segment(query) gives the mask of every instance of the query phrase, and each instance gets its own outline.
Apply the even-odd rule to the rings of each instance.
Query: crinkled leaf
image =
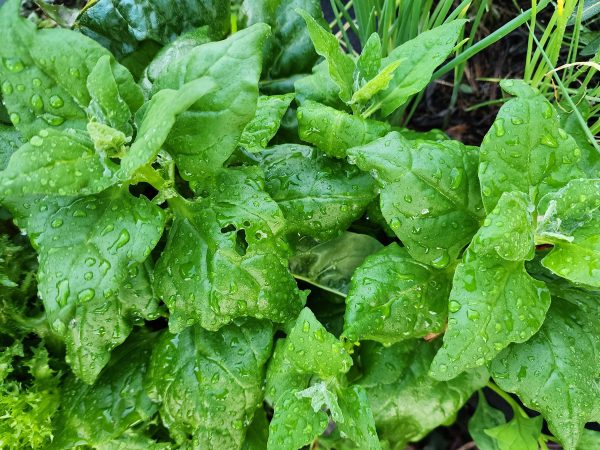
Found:
[[[541,435],[543,421],[543,417],[539,416],[532,418],[525,418],[516,413],[512,420],[506,423],[490,429],[485,430],[486,434],[494,439],[497,445],[500,450],[538,450],[538,440]]]
[[[270,322],[246,319],[227,325],[217,332],[209,332],[198,326],[192,326],[175,335],[166,332],[154,348],[147,376],[147,388],[151,399],[161,402],[160,411],[163,422],[180,446],[185,443],[191,434],[193,448],[213,448],[232,449],[241,447],[245,437],[247,427],[251,422],[255,411],[262,402],[263,367],[271,353],[273,331]]]
[[[432,269],[412,259],[406,250],[395,244],[391,245],[368,257],[354,273],[346,301],[347,307],[345,315],[344,336],[353,341],[367,339],[389,344],[407,339],[423,337],[430,333],[442,332],[446,324],[448,297],[451,287],[450,280],[444,272]]]
[[[185,0],[174,3],[166,0],[138,0],[133,4],[123,0],[98,0],[87,5],[82,12],[78,19],[78,25],[83,33],[95,39],[114,53],[120,56],[131,54],[143,41],[153,41],[163,45],[168,43],[181,33],[206,24],[214,37],[222,37],[229,31],[230,21],[229,0]]]
[[[127,180],[134,176],[137,170],[153,162],[161,148],[165,143],[178,116],[186,111],[202,98],[211,95],[216,86],[211,78],[201,78],[182,85],[178,90],[164,89],[155,94],[145,106],[135,141],[122,160],[121,167],[118,177],[123,180]]]
[[[215,330],[237,317],[250,316],[269,319],[275,322],[283,322],[293,318],[304,304],[304,295],[300,292],[287,268],[288,247],[283,239],[284,223],[283,215],[275,202],[263,191],[264,183],[257,171],[249,172],[227,170],[219,173],[212,193],[206,198],[191,202],[180,200],[174,207],[175,217],[164,252],[157,263],[155,271],[155,286],[170,310],[169,328],[175,333],[196,322],[208,330]]]
[[[145,307],[134,303],[124,302],[123,293],[119,291],[130,276],[139,272],[139,264],[146,259],[162,234],[165,217],[162,211],[143,197],[137,198],[117,189],[110,189],[99,195],[72,199],[57,200],[53,206],[51,200],[45,199],[42,204],[43,213],[20,223],[21,227],[29,230],[39,254],[38,286],[52,330],[65,339],[67,347],[67,360],[78,377],[88,383],[93,382],[110,357],[110,351],[126,339],[137,316],[145,315]]]
[[[542,261],[543,265],[557,274],[571,281],[595,287],[600,287],[600,179],[580,179],[570,181],[566,186],[556,192],[549,193],[540,200],[539,210],[543,215],[539,222],[536,234],[538,239],[554,244],[554,248]]]
[[[299,135],[301,139],[314,145],[330,156],[338,158],[346,157],[346,150],[352,147],[365,145],[389,132],[390,128],[389,124],[352,115],[306,99],[298,110],[297,114]]]
[[[349,102],[352,96],[353,88],[353,76],[355,64],[351,57],[343,52],[340,47],[337,39],[330,31],[325,29],[312,17],[306,11],[298,10],[297,12],[304,18],[313,44],[317,53],[325,58],[331,78],[339,87],[339,96],[345,102]]]
[[[275,348],[269,362],[266,374],[265,389],[265,401],[270,405],[274,407],[282,395],[291,390],[299,391],[305,389],[309,384],[312,374],[298,371],[287,358],[287,344],[285,339],[278,339],[275,345]]]
[[[558,190],[574,178],[579,178],[585,176],[578,166],[581,155],[581,151],[574,139],[561,129],[558,115],[550,102],[536,90],[528,86],[524,81],[514,80],[505,80],[500,84],[504,90],[515,97],[509,100],[502,106],[492,127],[485,137],[481,147],[479,173],[484,206],[488,212],[493,209],[503,192],[519,191],[529,195],[534,204],[546,193]]]
[[[289,266],[295,277],[340,296],[345,296],[348,291],[351,278],[356,268],[362,264],[366,257],[378,251],[384,246],[371,236],[349,232],[345,232],[340,236],[325,242],[313,244],[307,248],[301,246],[290,259]]]
[[[476,175],[478,155],[474,148],[465,146],[458,141],[409,141],[397,132],[393,132],[366,145],[348,150],[350,160],[363,170],[372,172],[381,187],[381,210],[385,219],[416,260],[441,268],[453,261],[470,241],[480,225],[483,209]]]
[[[429,82],[436,67],[440,65],[450,54],[456,44],[464,24],[466,20],[455,20],[419,34],[416,38],[410,40],[396,48],[382,62],[383,68],[395,61],[399,61],[401,65],[395,70],[393,78],[388,87],[377,96],[377,101],[381,103],[381,110],[384,116],[388,116],[407,101],[410,96],[417,93],[425,88]]]
[[[294,94],[282,94],[284,95],[262,96],[259,97],[255,116],[245,127],[240,138],[239,145],[247,150],[251,152],[256,152],[266,148],[269,142],[277,132],[282,119],[294,97]]]
[[[4,170],[7,166],[12,154],[16,152],[22,145],[21,136],[19,132],[13,127],[0,124],[0,170]]]
[[[439,346],[437,342],[410,340],[387,347],[371,342],[363,342],[359,348],[362,365],[363,376],[357,383],[365,388],[372,410],[380,439],[395,448],[402,448],[407,442],[419,440],[439,425],[452,423],[458,411],[475,391],[486,385],[488,378],[487,370],[481,368],[463,373],[453,380],[441,382],[428,377],[429,366]]]
[[[261,71],[262,49],[270,28],[265,24],[257,24],[234,34],[224,41],[208,43],[194,48],[163,71],[154,84],[153,89],[154,94],[164,88],[177,89],[186,83],[199,78],[208,77],[220,88],[205,96],[186,112],[179,115],[166,144],[166,149],[173,155],[183,178],[188,180],[202,178],[202,174],[213,171],[221,166],[232,154],[247,123],[254,117],[258,95],[258,81]]]
[[[494,428],[507,422],[503,412],[494,408],[489,405],[482,392],[480,390],[478,397],[478,402],[476,411],[470,419],[468,423],[468,430],[470,435],[476,444],[478,449],[483,450],[501,450],[496,440],[484,432],[488,429]]]
[[[86,133],[75,129],[61,130],[49,128],[42,130],[23,145],[13,154],[6,168],[2,173],[0,184],[0,195],[5,197],[15,195],[50,194],[63,196],[68,195],[88,195],[98,193],[116,183],[113,176],[118,166],[111,161],[104,159],[95,150],[92,142]]]
[[[280,205],[287,222],[287,231],[318,238],[327,238],[338,234],[348,228],[350,224],[361,216],[367,206],[376,197],[372,178],[346,163],[323,155],[315,149],[305,146],[290,144],[283,144],[262,152],[257,157],[261,166],[265,172],[267,193]]]
[[[524,342],[537,332],[543,322],[550,303],[550,294],[544,283],[533,279],[524,269],[524,259],[532,259],[534,246],[532,208],[525,194],[516,192],[504,194],[467,250],[455,273],[449,301],[449,311],[448,328],[444,336],[444,344],[436,356],[431,368],[432,377],[442,380],[449,380],[467,369],[484,365],[512,342]]]
[[[108,51],[92,40],[83,36],[79,33],[66,29],[52,28],[36,30],[36,25],[18,16],[20,0],[10,0],[0,10],[0,30],[2,30],[2,44],[0,55],[4,62],[0,67],[0,76],[2,83],[3,100],[10,114],[13,123],[27,140],[41,130],[51,126],[66,128],[85,129],[87,121],[86,108],[91,99],[86,84],[88,76],[102,56],[111,56]],[[130,73],[123,67],[111,60],[112,70],[119,92],[132,111],[137,110],[143,100]]]
[[[525,405],[542,413],[554,435],[559,438],[565,449],[575,449],[585,423],[596,419],[593,415],[594,408],[600,401],[600,386],[597,379],[600,369],[600,324],[598,320],[599,307],[596,298],[587,299],[570,297],[570,299],[555,298],[543,326],[538,333],[526,342],[521,344],[513,344],[496,357],[491,366],[491,371],[495,381],[503,389],[517,394]]]
[[[61,411],[54,424],[57,432],[50,448],[54,449],[73,448],[80,445],[96,446],[107,442],[117,437],[138,422],[147,420],[154,415],[158,408],[147,395],[144,389],[143,382],[156,336],[145,332],[141,332],[131,336],[124,344],[116,349],[110,361],[93,385],[88,385],[72,376],[66,381],[61,401]]]

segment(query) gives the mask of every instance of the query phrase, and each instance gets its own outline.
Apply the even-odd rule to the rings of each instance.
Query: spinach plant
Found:
[[[479,400],[468,431],[481,449],[536,449],[552,439],[567,449],[593,448],[599,434],[583,427],[600,419],[600,168],[598,156],[575,122],[522,80],[504,80],[501,85],[508,98],[480,147],[466,146],[435,130],[423,133],[392,126],[386,118],[426,87],[436,68],[452,54],[466,21],[452,20],[400,45],[383,58],[381,37],[372,33],[357,58],[345,53],[325,25],[318,2],[312,0],[244,1],[234,21],[225,0],[169,1],[93,1],[80,13],[74,28],[41,28],[19,16],[20,0],[9,0],[0,10],[0,81],[5,121],[0,127],[0,198],[2,219],[11,218],[35,249],[38,261],[6,220],[0,250],[0,344],[0,444],[6,448],[125,448],[298,449],[317,442],[322,448],[400,449],[448,423],[477,391]],[[485,385],[500,395],[515,412],[510,420],[485,400]],[[542,415],[529,416],[523,405]],[[552,436],[542,433],[544,419]]]

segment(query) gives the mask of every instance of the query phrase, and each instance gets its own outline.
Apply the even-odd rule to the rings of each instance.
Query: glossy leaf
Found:
[[[360,386],[353,386],[343,390],[340,394],[338,398],[339,407],[344,420],[336,423],[337,427],[342,435],[346,436],[361,448],[372,450],[382,449],[376,432],[374,419],[365,389]]]
[[[381,56],[382,48],[381,39],[375,31],[368,39],[364,45],[360,54],[356,62],[356,69],[354,75],[354,85],[360,87],[375,77],[378,73],[381,67]]]
[[[566,186],[554,193],[547,194],[540,201],[539,210],[543,215],[540,220],[536,234],[538,239],[554,244],[554,248],[542,261],[543,265],[557,274],[574,282],[600,288],[600,179],[580,179],[570,181]]]
[[[371,236],[349,232],[345,232],[340,236],[325,242],[305,246],[301,245],[290,259],[289,265],[291,271],[295,277],[318,287],[344,297],[348,291],[352,275],[368,256],[383,248],[382,244]]]
[[[549,101],[536,90],[528,86],[524,81],[514,80],[505,80],[500,84],[504,90],[515,97],[507,101],[500,110],[492,127],[485,137],[481,146],[479,174],[484,205],[487,212],[493,209],[503,192],[519,191],[528,194],[535,205],[543,195],[561,188],[571,179],[585,176],[578,166],[581,155],[581,151],[574,139],[561,129],[558,114]]]
[[[111,56],[109,52],[92,40],[70,30],[55,28],[43,29],[38,31],[33,23],[18,16],[21,0],[10,0],[0,10],[0,28],[3,34],[3,42],[0,55],[5,64],[0,64],[0,76],[4,103],[16,128],[20,131],[25,139],[29,139],[41,130],[50,127],[71,128],[85,130],[87,121],[86,108],[91,99],[86,84],[88,76],[102,57]],[[111,66],[119,93],[133,112],[141,105],[142,99],[131,75],[125,68],[111,60]]]
[[[532,208],[525,194],[517,193],[506,193],[501,198],[496,207],[486,219],[482,228],[476,235],[456,270],[448,304],[449,311],[448,328],[444,336],[444,344],[434,359],[431,369],[432,377],[441,380],[451,379],[467,369],[484,365],[512,342],[525,342],[538,331],[543,322],[550,303],[550,294],[544,283],[533,279],[524,269],[524,260],[532,258],[534,249]]]
[[[0,124],[0,170],[5,170],[12,155],[12,154],[16,152],[22,144],[20,133],[13,127],[7,126]]]
[[[247,150],[251,152],[257,152],[267,147],[270,140],[274,137],[278,130],[282,119],[294,97],[294,94],[282,94],[284,95],[262,96],[259,97],[255,116],[245,127],[240,138],[239,145]]]
[[[478,449],[483,450],[501,450],[497,441],[486,433],[486,430],[496,427],[507,422],[503,412],[490,406],[480,390],[478,397],[478,401],[477,408],[468,423],[468,430],[470,435],[476,444]]]
[[[147,388],[151,399],[161,402],[160,411],[163,422],[180,446],[185,443],[195,448],[240,448],[244,441],[247,426],[251,423],[255,411],[262,401],[262,381],[264,374],[263,367],[271,353],[272,329],[268,322],[248,319],[229,324],[217,332],[209,332],[197,326],[190,327],[176,335],[165,333],[154,348],[147,377]]]
[[[394,73],[393,78],[388,87],[377,96],[377,101],[381,103],[381,110],[384,116],[388,116],[407,101],[410,97],[425,88],[429,82],[435,69],[449,56],[456,44],[465,22],[464,20],[455,20],[421,33],[415,38],[406,42],[393,50],[387,57],[382,60],[382,67],[386,67],[391,63],[397,61],[401,63]]]
[[[600,324],[598,320],[598,306],[596,298],[584,299],[569,298],[571,299],[554,298],[546,320],[539,332],[525,343],[512,345],[498,355],[491,365],[492,374],[497,384],[504,390],[516,393],[527,406],[541,412],[546,420],[551,431],[559,438],[565,449],[575,449],[586,422],[594,420],[593,413],[594,406],[600,402],[600,390],[597,379],[600,368]]]
[[[223,87],[205,96],[186,112],[179,115],[166,144],[166,149],[173,155],[183,178],[188,180],[201,178],[203,173],[211,172],[221,167],[233,152],[246,125],[254,117],[258,95],[258,81],[261,71],[262,49],[269,32],[268,26],[264,24],[257,24],[234,34],[224,41],[210,43],[198,46],[164,70],[153,85],[153,94],[165,88],[178,89],[184,84],[203,77],[208,77],[218,86]]]
[[[428,377],[429,366],[438,347],[436,342],[428,343],[424,341],[410,340],[386,347],[370,342],[363,342],[360,348],[363,376],[357,383],[365,388],[373,414],[380,439],[394,448],[402,448],[406,443],[419,440],[437,426],[450,423],[454,420],[456,413],[476,390],[484,386],[488,378],[487,370],[481,368],[463,373],[453,380],[441,382]]]
[[[477,151],[456,141],[409,141],[395,131],[362,147],[351,148],[348,152],[351,161],[363,170],[372,172],[382,189],[380,200],[382,213],[389,225],[416,260],[440,268],[445,267],[458,256],[479,228],[482,217],[482,205],[476,175]]]
[[[165,249],[157,263],[155,271],[155,286],[170,310],[169,327],[172,332],[178,332],[195,322],[209,330],[216,330],[237,317],[249,316],[269,319],[275,322],[284,322],[296,316],[304,302],[304,295],[300,292],[287,268],[288,247],[283,239],[284,225],[283,215],[275,202],[262,190],[264,185],[257,171],[251,172],[228,170],[220,173],[216,181],[215,190],[206,198],[191,202],[180,200],[173,204],[175,216]],[[192,239],[195,245],[189,246]]]
[[[448,296],[451,287],[450,280],[445,273],[430,268],[413,260],[405,249],[395,244],[391,245],[368,257],[354,273],[346,301],[347,308],[345,313],[344,336],[353,341],[367,339],[389,344],[407,339],[423,337],[431,333],[439,333],[444,330],[446,323]]]
[[[516,413],[512,420],[505,424],[487,430],[484,432],[495,440],[500,450],[538,450],[538,440],[541,435],[543,421],[543,417],[539,416],[532,418],[525,418]]]
[[[281,208],[286,219],[288,233],[297,233],[318,238],[332,237],[347,229],[350,224],[361,216],[367,206],[375,197],[374,183],[371,177],[344,162],[323,155],[315,149],[303,145],[283,144],[262,152],[257,158],[266,178],[266,190]]]
[[[306,100],[302,104],[297,113],[300,138],[304,141],[313,144],[328,155],[337,158],[344,158],[347,154],[346,150],[352,147],[364,145],[384,135],[390,130],[390,126],[386,123],[355,116],[312,101]]]
[[[312,70],[312,74],[303,77],[295,81],[294,86],[296,94],[296,100],[301,106],[308,100],[337,109],[344,110],[344,104],[339,97],[339,87],[331,80],[326,63],[323,62],[314,66]]]

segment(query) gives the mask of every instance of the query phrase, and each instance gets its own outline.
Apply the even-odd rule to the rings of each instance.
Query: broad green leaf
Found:
[[[428,377],[429,366],[439,346],[436,342],[410,340],[387,347],[371,342],[363,342],[359,348],[363,375],[358,384],[365,388],[370,403],[380,439],[394,448],[403,448],[406,443],[419,440],[439,425],[452,423],[458,411],[475,391],[486,385],[488,378],[487,371],[481,368],[463,373],[453,380],[441,382]]]
[[[550,294],[544,283],[533,279],[524,269],[524,259],[532,259],[534,250],[532,208],[526,195],[517,192],[504,194],[473,239],[455,273],[449,300],[449,311],[448,328],[444,336],[444,344],[436,356],[431,368],[432,377],[441,380],[451,379],[467,369],[484,365],[512,342],[525,342],[538,331],[543,322],[550,303]]]
[[[479,228],[483,209],[476,175],[478,155],[474,148],[465,146],[458,141],[409,141],[397,132],[393,132],[366,145],[348,150],[350,160],[363,170],[372,172],[382,189],[380,198],[382,213],[389,225],[416,260],[441,268],[446,266],[457,257]]]
[[[0,124],[0,170],[5,170],[12,155],[22,146],[21,136],[19,132],[13,127]]]
[[[539,416],[532,418],[525,418],[516,413],[512,420],[505,424],[489,429],[485,430],[485,433],[496,441],[499,450],[538,450],[538,439],[540,438],[542,430],[543,418]]]
[[[253,421],[248,427],[244,442],[240,450],[266,450],[269,431],[269,422],[266,416],[266,411],[262,408],[260,408],[255,412]]]
[[[507,422],[503,412],[494,408],[489,405],[481,390],[478,396],[478,402],[476,411],[470,419],[468,423],[468,430],[470,435],[476,444],[479,450],[500,450],[498,443],[495,439],[484,432],[489,429],[494,428]]]
[[[576,450],[588,450],[598,448],[600,447],[600,432],[588,429],[584,429],[583,431]]]
[[[351,147],[365,145],[389,132],[390,126],[386,123],[355,116],[306,99],[298,109],[297,115],[299,135],[301,139],[314,145],[331,157],[346,158],[347,150]]]
[[[320,410],[313,410],[310,397],[298,397],[299,391],[291,390],[282,395],[275,406],[275,412],[270,424],[267,450],[296,450],[312,443],[326,428],[329,422],[327,413]]]
[[[161,442],[157,442],[142,431],[136,428],[130,428],[114,439],[100,444],[95,445],[94,450],[172,450],[170,443]]]
[[[323,11],[319,0],[244,0],[240,12],[241,24],[246,26],[262,22],[267,23],[271,27],[273,35],[267,42],[264,51],[265,62],[264,67],[264,73],[273,79],[281,79],[297,73],[306,73],[310,71],[318,57],[316,53],[304,20],[296,11],[299,7],[306,11],[320,23],[326,24],[323,18]]]
[[[328,72],[326,63],[323,62],[313,67],[312,74],[301,78],[294,82],[294,86],[297,101],[301,106],[308,100],[341,110],[345,110],[345,106],[339,97],[339,88],[331,79]]]
[[[514,80],[505,80],[500,84],[504,90],[515,97],[509,100],[502,106],[492,127],[486,135],[481,146],[479,173],[484,205],[487,211],[492,211],[503,192],[519,191],[528,194],[535,205],[544,194],[560,189],[572,179],[585,176],[578,165],[582,153],[574,139],[561,129],[558,115],[550,102],[536,90],[528,86],[524,81]]]
[[[385,67],[374,77],[353,93],[350,103],[352,104],[356,103],[361,104],[365,104],[375,96],[380,91],[388,87],[395,71],[400,65],[402,61],[393,61]]]
[[[210,332],[196,325],[188,328],[175,336],[165,332],[154,349],[146,379],[148,392],[153,400],[161,403],[160,412],[163,423],[180,446],[187,444],[193,448],[230,449],[240,448],[244,441],[247,426],[251,423],[255,411],[263,400],[262,388],[265,364],[271,353],[273,332],[270,322],[248,319],[229,324],[217,332]]]
[[[443,141],[450,139],[442,130],[438,129],[432,129],[428,131],[417,131],[406,128],[393,127],[392,130],[398,132],[405,138],[409,140]]]
[[[572,111],[563,109],[562,104],[558,110],[560,118],[560,126],[574,139],[582,153],[579,165],[583,172],[587,174],[589,178],[596,178],[600,177],[600,153],[594,147],[589,140],[580,123],[576,114]],[[585,120],[591,120],[592,116],[590,106],[586,100],[582,99],[577,105],[578,110]],[[600,46],[600,37],[597,42]]]
[[[209,330],[216,330],[237,317],[249,316],[269,319],[275,322],[284,322],[295,317],[303,305],[305,296],[298,289],[287,267],[288,247],[283,239],[284,223],[283,215],[275,202],[263,191],[264,183],[257,171],[223,170],[216,179],[214,191],[207,197],[192,202],[181,199],[171,204],[175,215],[165,249],[157,263],[155,271],[155,287],[170,310],[169,328],[176,333],[195,322]]]
[[[552,433],[559,438],[564,448],[568,450],[575,449],[585,423],[596,419],[593,410],[600,401],[600,387],[597,382],[600,371],[600,324],[598,320],[598,308],[597,298],[584,299],[571,297],[567,299],[555,297],[544,324],[538,333],[526,342],[521,344],[513,344],[498,355],[491,365],[492,376],[498,385],[506,391],[516,393],[525,405],[542,413]]]
[[[298,371],[287,358],[288,347],[285,339],[278,339],[268,365],[266,374],[265,387],[265,400],[270,406],[274,407],[283,395],[291,390],[300,391],[306,388],[310,381],[312,374]]]
[[[355,68],[355,64],[351,57],[343,52],[340,47],[337,39],[330,31],[325,29],[312,17],[306,11],[298,10],[297,12],[304,18],[312,41],[317,53],[325,58],[331,78],[338,86],[340,90],[339,95],[344,102],[349,102],[352,96],[353,88],[353,75]]]
[[[315,149],[306,146],[291,144],[284,144],[269,149],[256,155],[261,167],[265,171],[267,193],[278,203],[287,221],[286,229],[288,233],[297,233],[318,238],[332,237],[347,229],[351,223],[360,217],[369,203],[376,197],[372,178],[346,163],[323,155]]]
[[[351,278],[356,268],[362,264],[366,257],[383,248],[382,244],[371,236],[349,232],[345,232],[340,236],[325,242],[313,244],[306,248],[303,244],[290,259],[289,266],[294,277],[340,296],[346,296],[349,288]]]
[[[75,129],[61,130],[49,128],[41,130],[13,154],[6,168],[2,173],[0,184],[0,194],[4,197],[15,195],[47,194],[64,196],[69,195],[88,195],[100,192],[114,184],[113,176],[118,166],[108,159],[103,159],[94,149],[92,142],[86,133]]]
[[[146,316],[146,306],[130,302],[130,297],[119,289],[127,289],[125,282],[140,271],[139,266],[148,256],[162,234],[165,216],[162,211],[143,197],[137,198],[124,191],[110,189],[99,195],[65,200],[38,217],[27,221],[29,231],[39,254],[38,287],[52,331],[65,339],[67,347],[67,360],[78,377],[87,383],[92,383],[109,359],[111,350],[124,341],[138,316]],[[52,202],[46,198],[45,205]],[[144,303],[150,299],[141,298]]]
[[[161,49],[145,69],[139,83],[145,93],[150,95],[154,83],[169,66],[176,64],[178,60],[184,57],[197,46],[211,42],[209,35],[209,31],[207,27],[202,27],[186,33],[180,36],[175,40]]]
[[[117,176],[120,180],[128,180],[135,176],[136,171],[145,166],[152,163],[167,139],[178,117],[201,99],[210,95],[214,91],[216,86],[211,78],[200,78],[183,85],[177,90],[165,89],[158,92],[145,106],[139,127],[136,139],[121,161],[121,168]]]
[[[360,54],[356,62],[356,68],[354,74],[354,90],[363,86],[367,82],[374,78],[379,73],[381,66],[381,40],[379,36],[376,32],[373,32],[364,45]]]
[[[183,0],[176,3],[166,0],[137,0],[133,5],[124,0],[99,0],[88,3],[78,18],[78,26],[83,33],[95,39],[120,57],[132,53],[143,41],[152,41],[164,45],[168,43],[181,33],[203,25],[207,25],[212,36],[218,38],[226,35],[229,30],[230,22],[229,0]]]
[[[255,116],[245,127],[240,138],[239,145],[240,146],[251,152],[257,152],[267,147],[270,140],[274,137],[278,130],[282,119],[295,95],[293,94],[282,94],[284,95],[262,96],[259,97]]]
[[[254,117],[258,95],[258,81],[261,71],[262,49],[270,28],[264,24],[257,24],[234,34],[224,41],[208,43],[194,48],[163,71],[152,87],[154,93],[166,88],[177,89],[184,84],[202,77],[208,77],[220,88],[198,101],[187,111],[179,115],[164,148],[173,155],[183,178],[187,180],[202,178],[202,174],[210,173],[221,167],[233,152],[246,125]]]
[[[393,50],[387,57],[382,60],[382,66],[386,67],[394,61],[399,61],[400,65],[394,72],[393,79],[387,88],[377,96],[377,100],[381,105],[381,110],[384,116],[388,116],[407,101],[409,97],[423,90],[429,82],[436,67],[440,65],[450,54],[456,44],[464,24],[466,20],[455,20],[430,30],[421,33],[415,38],[406,42]]]
[[[87,122],[86,108],[91,99],[86,84],[88,76],[102,56],[111,56],[108,51],[92,40],[70,30],[57,28],[37,30],[35,24],[19,17],[20,0],[10,0],[0,10],[0,30],[2,30],[2,43],[0,54],[4,64],[0,64],[0,78],[2,82],[3,99],[14,125],[22,134],[25,139],[29,139],[41,130],[49,127],[72,128],[84,130]],[[133,112],[141,106],[142,99],[131,75],[125,68],[111,60],[112,71],[120,94]]]
[[[149,420],[159,408],[151,401],[144,389],[143,382],[156,336],[145,332],[141,332],[131,336],[124,344],[116,349],[110,361],[93,385],[88,385],[72,376],[67,379],[62,395],[60,412],[54,424],[57,432],[50,447],[52,449],[74,448],[81,445],[97,446],[106,443],[119,436],[129,428],[139,422]]]
[[[129,122],[131,118],[132,112],[127,104],[120,94],[118,85],[115,79],[111,65],[109,56],[105,55],[100,58],[88,76],[86,83],[91,99],[87,109],[88,114],[92,120],[105,124],[124,133],[126,136],[131,136],[133,129]],[[135,84],[135,96],[142,98],[141,89]]]
[[[366,450],[376,450],[381,449],[375,426],[375,422],[365,389],[361,386],[352,386],[343,390],[338,397],[338,402],[341,413],[343,417],[343,422],[337,422],[336,425],[340,432],[362,448]]]
[[[412,259],[406,250],[395,244],[391,245],[368,257],[354,273],[346,301],[347,308],[345,313],[344,336],[351,341],[367,339],[389,344],[408,339],[423,337],[430,333],[439,333],[443,331],[446,324],[448,297],[451,287],[450,280],[444,272],[432,269]]]
[[[573,282],[595,287],[600,287],[600,179],[580,179],[571,181],[557,192],[549,193],[540,200],[539,211],[543,214],[539,220],[537,231],[537,239],[545,242],[554,244],[554,248],[542,261],[543,265],[557,274]]]

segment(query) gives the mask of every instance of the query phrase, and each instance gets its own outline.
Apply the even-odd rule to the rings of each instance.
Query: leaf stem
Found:
[[[493,391],[502,398],[505,402],[509,404],[513,410],[515,414],[519,413],[522,417],[527,418],[529,417],[520,405],[507,393],[500,388],[494,383],[490,381],[486,386]]]

